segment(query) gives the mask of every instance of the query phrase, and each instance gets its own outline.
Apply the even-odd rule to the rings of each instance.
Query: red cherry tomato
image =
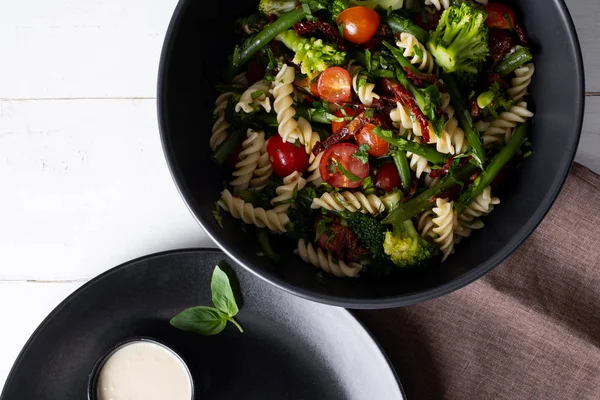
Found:
[[[352,107],[345,107],[335,112],[335,116],[341,118],[350,117],[354,117],[357,113],[356,108]],[[332,133],[337,133],[345,126],[351,121],[349,120],[339,121],[341,122],[332,121]]]
[[[318,80],[317,87],[320,99],[326,100],[332,103],[341,103],[349,100],[352,94],[352,80],[347,70],[340,67],[331,67],[322,72]]]
[[[332,146],[324,152],[319,166],[320,174],[323,180],[332,186],[338,188],[356,188],[362,185],[362,180],[369,175],[369,164],[364,164],[358,159],[352,156],[358,151],[358,146],[343,141]]]
[[[511,8],[503,4],[497,3],[490,3],[483,7],[483,9],[488,15],[488,16],[485,22],[490,28],[505,29],[511,30],[515,25],[515,18],[514,13]]]
[[[294,172],[295,171],[302,172],[307,169],[309,162],[309,156],[306,152],[304,146],[297,147],[291,143],[283,142],[281,136],[277,134],[269,139],[267,150],[275,174],[280,177],[284,177]]]
[[[231,169],[234,169],[236,165],[240,160],[239,161],[239,156],[243,149],[242,144],[239,144],[239,145],[235,147],[228,157],[225,162],[225,166]]]
[[[379,26],[380,20],[379,14],[372,9],[361,6],[348,8],[341,13],[340,13],[337,19],[337,24],[343,24],[343,37],[350,42],[356,44],[364,44],[370,41],[375,34]]]
[[[373,133],[373,131],[376,127],[375,125],[370,123],[365,125],[355,137],[355,139],[358,145],[366,144],[369,145],[370,149],[368,152],[370,156],[379,157],[384,155],[388,152],[389,146],[388,142],[382,139]]]
[[[386,163],[380,168],[375,177],[374,181],[374,185],[379,188],[387,192],[390,192],[397,188],[401,186],[401,181],[396,165],[392,163]]]

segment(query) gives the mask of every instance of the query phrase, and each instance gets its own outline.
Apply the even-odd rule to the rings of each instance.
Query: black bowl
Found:
[[[239,221],[224,217],[224,228],[220,227],[212,214],[227,176],[211,162],[208,141],[211,130],[211,111],[215,98],[215,83],[220,72],[226,67],[228,56],[235,42],[234,18],[251,14],[258,0],[223,0],[216,2],[181,0],[176,10],[167,34],[162,55],[158,89],[158,112],[164,150],[174,179],[189,208],[210,237],[235,261],[270,283],[299,296],[315,301],[352,308],[380,308],[401,306],[429,300],[460,288],[482,276],[509,256],[535,229],[554,202],[570,169],[579,141],[584,109],[584,74],[580,47],[570,15],[562,0],[536,0],[506,1],[519,9],[529,36],[534,44],[536,71],[530,90],[536,111],[531,131],[534,150],[523,166],[503,201],[486,221],[486,227],[461,244],[454,255],[440,268],[427,273],[391,279],[328,279],[324,283],[315,278],[315,268],[306,264],[292,253],[292,245],[278,247],[283,259],[277,266],[257,255],[258,246],[251,236],[240,231]]]

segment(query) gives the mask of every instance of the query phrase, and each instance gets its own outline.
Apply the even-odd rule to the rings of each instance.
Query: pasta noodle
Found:
[[[304,262],[309,263],[316,267],[321,269],[326,272],[338,277],[356,277],[361,271],[363,267],[361,264],[354,262],[345,263],[343,260],[335,260],[331,254],[325,252],[319,248],[315,248],[312,243],[308,242],[301,238],[298,242],[297,253]]]
[[[435,226],[431,229],[436,235],[434,241],[439,247],[443,254],[442,262],[446,260],[449,255],[452,254],[454,247],[454,228],[456,215],[453,209],[453,203],[454,202],[439,198],[436,201],[436,206],[432,210],[435,215],[436,216],[431,219]]]
[[[258,165],[258,161],[265,143],[264,132],[256,132],[251,129],[248,129],[247,134],[247,139],[242,144],[243,149],[239,156],[240,161],[235,165],[236,169],[233,173],[235,179],[229,183],[234,189],[237,192],[247,189]]]
[[[309,121],[302,117],[298,118],[298,130],[299,134],[300,142],[304,144],[307,154],[310,154],[309,162],[313,161],[315,156],[311,153],[314,146],[320,139],[319,134],[313,131],[312,127]]]
[[[396,43],[398,47],[404,49],[403,55],[410,60],[411,64],[415,65],[420,70],[430,73],[433,71],[434,63],[433,57],[429,52],[418,40],[415,36],[409,33],[403,32],[400,36]],[[418,54],[416,49],[422,53],[422,55]]]
[[[306,180],[296,171],[287,176],[283,180],[283,185],[276,188],[276,192],[277,196],[271,200],[271,204],[274,206],[274,211],[278,213],[286,212],[289,208],[294,200],[293,197],[294,192],[301,190],[306,186]]]
[[[260,157],[258,158],[257,167],[254,171],[253,176],[250,182],[250,187],[257,191],[264,189],[267,181],[272,174],[272,166],[267,149],[268,139],[264,144],[260,152]]]
[[[498,198],[491,196],[491,187],[488,186],[462,213],[458,215],[457,224],[455,227],[455,243],[458,244],[462,239],[471,236],[472,230],[481,229],[484,227],[484,223],[478,219],[488,215],[493,211],[495,205],[501,204]]]
[[[514,129],[517,125],[517,123],[522,123],[526,122],[527,118],[531,118],[535,115],[527,109],[527,102],[520,102],[512,107],[509,111],[501,113],[499,118],[490,124],[483,134],[482,139],[484,145],[487,146],[494,143],[503,141],[506,142],[510,141]]]
[[[360,192],[342,191],[344,192],[326,192],[319,198],[314,198],[310,208],[314,209],[323,208],[327,210],[358,212],[374,215],[381,213],[385,210],[385,206],[379,197],[373,194],[367,196]]]
[[[268,114],[271,110],[271,105],[269,95],[270,87],[269,83],[264,80],[260,80],[245,90],[235,107],[235,111],[239,113],[242,109],[246,113],[250,113],[254,111],[254,105],[262,106]],[[260,94],[258,97],[256,93]],[[252,99],[254,95],[256,98]]]
[[[435,234],[434,235],[433,229],[435,225],[433,222],[433,213],[429,210],[423,213],[422,213],[418,220],[417,227],[417,231],[420,232],[420,235],[425,238],[434,238]]]
[[[433,5],[437,10],[441,10],[441,8],[445,9],[449,8],[452,3],[448,0],[425,0],[425,5]],[[476,2],[481,4],[484,5],[488,4],[488,0],[475,0]]]
[[[231,214],[235,219],[240,219],[247,224],[252,224],[260,228],[266,227],[274,232],[281,233],[286,232],[285,225],[289,224],[289,219],[286,213],[278,213],[273,210],[265,210],[262,208],[255,208],[251,203],[247,203],[240,198],[234,197],[228,190],[224,190],[221,195],[221,199],[216,203],[222,208]]]
[[[272,93],[274,97],[273,107],[277,115],[277,119],[279,126],[278,131],[284,142],[294,142],[302,137],[298,131],[298,122],[294,118],[296,112],[293,106],[294,101],[291,95],[294,89],[292,83],[295,78],[295,72],[294,68],[284,64],[282,68],[275,78],[273,84]]]
[[[314,159],[309,166],[307,170],[310,174],[306,181],[316,186],[320,186],[323,182],[322,178],[320,174],[320,170],[319,168],[321,159],[324,153],[325,152],[320,152]]]
[[[228,134],[227,129],[231,126],[229,122],[226,121],[225,116],[225,110],[227,106],[229,99],[236,93],[232,92],[225,92],[218,97],[215,102],[215,107],[213,114],[216,119],[213,125],[212,129],[212,133],[209,142],[210,146],[213,151],[225,140]]]
[[[527,94],[527,90],[532,81],[532,77],[535,71],[535,67],[533,63],[529,63],[515,70],[515,78],[512,79],[511,84],[512,87],[507,90],[507,95],[511,98],[516,102],[521,101]]]
[[[361,103],[366,106],[370,107],[372,104],[374,99],[378,99],[381,97],[375,93],[374,94],[375,84],[366,81],[367,77],[366,75],[360,73],[363,68],[358,65],[353,65],[354,61],[355,60],[351,60],[348,66],[348,71],[352,77],[352,86],[354,91],[357,95]]]

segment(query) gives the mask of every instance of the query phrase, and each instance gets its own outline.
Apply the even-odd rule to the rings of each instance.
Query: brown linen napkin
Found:
[[[557,202],[536,231],[509,260],[478,281],[445,297],[425,303],[398,309],[358,312],[359,316],[372,331],[389,355],[404,386],[408,399],[478,399],[600,399],[600,177],[582,166],[575,164]]]

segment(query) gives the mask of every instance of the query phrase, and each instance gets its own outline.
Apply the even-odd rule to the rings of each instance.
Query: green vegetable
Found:
[[[294,30],[287,30],[277,35],[277,40],[281,41],[286,47],[295,52],[294,63],[300,65],[302,73],[306,75],[311,79],[331,66],[342,65],[346,63],[346,53],[338,51],[333,45],[324,43],[322,39],[318,39],[314,37],[306,38],[298,36]]]
[[[230,73],[232,76],[237,70],[248,62],[252,57],[256,53],[269,43],[280,33],[290,28],[295,24],[305,18],[310,13],[310,9],[302,7],[293,10],[280,17],[275,21],[265,26],[264,29],[248,40],[240,47],[236,47],[232,60],[232,67]]]
[[[371,176],[368,176],[368,177],[364,179],[362,185],[363,193],[368,196],[369,195],[375,193],[375,189]]]
[[[398,170],[401,181],[403,192],[407,195],[412,185],[411,171],[408,162],[407,156],[405,151],[401,150],[395,150],[392,156],[396,166]]]
[[[384,224],[390,224],[394,225],[410,219],[424,211],[435,207],[435,198],[450,189],[458,185],[462,185],[478,168],[474,165],[469,163],[465,165],[457,168],[451,173],[442,179],[435,185],[408,201],[401,204],[391,212],[382,222]]]
[[[391,232],[386,232],[383,248],[386,255],[390,257],[392,262],[399,268],[423,268],[432,265],[435,260],[439,259],[441,254],[439,249],[433,244],[421,237],[416,230],[412,221],[408,219],[404,221],[397,221],[393,223],[393,227]]]
[[[204,335],[214,335],[219,333],[225,329],[227,322],[231,322],[242,332],[244,331],[237,321],[233,318],[239,311],[227,274],[216,266],[213,272],[211,283],[212,300],[215,307],[199,306],[189,308],[181,312],[170,320],[170,324],[176,328],[185,331],[198,333]]]
[[[389,259],[384,252],[383,244],[385,235],[384,230],[379,220],[371,216],[360,213],[350,213],[347,218],[348,227],[353,231],[364,246],[370,251],[371,265],[376,268],[384,268],[390,265]]]
[[[383,18],[383,21],[387,23],[390,27],[394,33],[403,33],[403,32],[411,34],[416,37],[418,41],[422,43],[426,43],[429,37],[429,33],[414,23],[414,21],[409,18],[407,18],[396,13],[393,13]]]
[[[294,207],[290,208],[288,211],[288,216],[290,221],[286,226],[287,234],[297,240],[302,239],[312,241],[314,233],[314,217],[313,215],[314,211],[311,207],[312,202],[315,197],[317,197],[317,193],[313,187],[306,187],[298,192],[297,199]]]
[[[488,29],[485,23],[487,15],[481,8],[474,5],[470,2],[464,2],[459,6],[452,6],[443,12],[435,31],[431,32],[426,46],[435,58],[438,65],[442,67],[445,72],[449,73],[462,71],[474,74],[478,72],[481,65],[489,55],[488,40]]]
[[[345,168],[341,162],[336,162],[336,167],[340,173],[342,173],[346,178],[352,182],[358,182],[362,180],[362,179],[357,176],[353,174]]]
[[[464,191],[455,203],[455,207],[459,213],[463,212],[471,203],[475,199],[488,187],[508,162],[514,157],[517,152],[525,142],[527,138],[527,125],[522,123],[515,131],[511,139],[508,143],[490,162],[488,166],[478,177],[468,189]]]
[[[417,74],[420,72],[403,54],[403,52],[398,48],[392,45],[388,42],[384,40],[382,43],[391,53],[400,65],[401,67],[406,68]],[[405,86],[407,85],[402,84]]]
[[[364,164],[367,164],[369,160],[369,156],[368,151],[370,150],[370,146],[368,144],[364,143],[359,148],[352,156],[353,157],[359,160]]]
[[[362,6],[374,9],[378,7],[382,8],[384,10],[397,10],[402,8],[404,0],[350,0],[349,4],[352,6]]]
[[[232,152],[243,140],[246,134],[246,129],[240,128],[236,128],[230,135],[213,153],[212,158],[214,162],[218,165],[224,164],[227,159]]]
[[[329,4],[328,9],[332,15],[333,22],[334,21],[336,21],[340,13],[344,11],[345,9],[349,7],[349,2],[346,0],[334,0]]]
[[[274,263],[278,263],[280,259],[279,255],[274,251],[270,243],[269,231],[263,228],[261,229],[257,229],[257,235],[258,241],[264,254]]]
[[[397,190],[394,191],[389,193],[388,193],[381,198],[381,199],[386,207],[386,209],[390,211],[394,209],[399,205],[402,200],[403,197],[401,192]]]
[[[498,119],[503,112],[510,110],[514,103],[511,99],[508,98],[505,91],[500,87],[499,83],[495,82],[490,86],[489,90],[479,95],[477,99],[478,106],[482,109],[482,118],[487,121],[492,121]]]
[[[534,58],[528,48],[517,45],[510,53],[506,55],[504,59],[496,66],[495,70],[503,77],[507,76],[516,69],[520,67]]]
[[[341,122],[342,120],[331,113],[324,106],[319,103],[315,103],[312,108],[302,104],[295,105],[296,114],[296,118],[301,116],[311,122],[316,122],[330,125],[332,121]]]
[[[296,0],[260,0],[258,10],[265,15],[275,15],[279,17],[283,14],[293,11],[296,7]]]
[[[472,155],[480,168],[483,169],[486,162],[486,156],[481,141],[480,134],[474,129],[471,115],[467,107],[466,99],[464,99],[458,86],[452,76],[446,74],[443,78],[451,98],[452,103],[455,109],[455,114],[461,127],[465,133],[468,142],[471,148]]]
[[[220,227],[223,228],[222,217],[221,212],[220,214],[221,209],[217,203],[215,205],[215,210],[213,210],[213,216]]]
[[[423,157],[434,164],[443,165],[446,161],[446,155],[440,153],[433,147],[406,140],[396,135],[393,131],[384,129],[380,127],[376,127],[373,131],[374,134],[391,144],[395,146],[400,150],[408,151]]]

